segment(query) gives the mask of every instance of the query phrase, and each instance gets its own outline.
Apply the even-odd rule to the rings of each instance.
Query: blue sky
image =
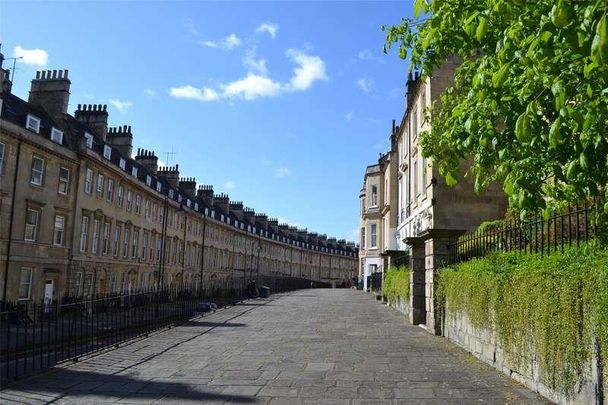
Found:
[[[107,103],[110,113],[109,126],[132,125],[135,151],[138,147],[155,150],[163,162],[180,165],[181,176],[195,177],[199,184],[213,184],[216,193],[222,192],[260,212],[314,232],[356,240],[359,217],[358,195],[366,165],[376,162],[379,154],[387,148],[392,119],[402,119],[407,64],[394,53],[382,54],[383,36],[380,24],[395,24],[412,13],[411,2],[307,2],[140,2],[6,2],[0,4],[0,40],[5,57],[20,55],[12,92],[27,100],[30,81],[38,69],[69,69],[72,83],[70,109],[71,114],[79,103]],[[176,154],[167,160],[168,150]]]

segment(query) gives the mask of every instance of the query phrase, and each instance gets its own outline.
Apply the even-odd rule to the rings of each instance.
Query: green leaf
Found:
[[[487,33],[488,31],[488,26],[487,19],[483,17],[480,17],[478,25],[476,31],[476,36],[477,40],[481,42]]]
[[[446,184],[450,187],[452,187],[458,184],[458,180],[453,176],[451,172],[448,172],[445,177]]]

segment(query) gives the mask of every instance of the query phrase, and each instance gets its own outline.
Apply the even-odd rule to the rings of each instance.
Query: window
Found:
[[[159,192],[161,192],[162,188],[162,183],[161,183],[157,181],[156,187],[156,191]]]
[[[36,241],[37,234],[37,230],[39,211],[32,209],[27,209],[26,215],[25,232],[25,241]]]
[[[93,135],[87,132],[85,132],[84,136],[86,140],[86,144],[87,148],[91,149],[93,146]]]
[[[121,207],[122,207],[123,203],[123,186],[119,186],[117,192],[118,206]]]
[[[38,157],[34,156],[32,159],[31,170],[30,184],[41,186],[43,182],[44,172],[44,160]]]
[[[140,214],[141,212],[141,195],[139,194],[137,194],[135,198],[135,210],[136,214]]]
[[[123,257],[125,257],[125,259],[128,255],[129,245],[129,231],[128,229],[124,229],[124,241]]]
[[[370,247],[372,248],[376,248],[377,246],[377,224],[371,224],[370,235]]]
[[[126,163],[124,159],[122,158],[120,158],[119,163],[120,168],[123,170],[125,170],[126,166]]]
[[[126,208],[129,212],[131,210],[132,204],[132,191],[130,190],[128,190],[127,195],[127,199]]]
[[[112,272],[111,275],[110,287],[110,291],[113,293],[116,292],[116,276],[115,272]]]
[[[56,215],[55,218],[53,244],[57,246],[63,246],[64,240],[65,218],[66,217],[62,216]]]
[[[3,166],[5,154],[6,147],[4,143],[0,143],[0,175],[2,175],[3,171]]]
[[[414,156],[413,159],[412,177],[413,179],[413,187],[415,195],[419,195],[418,176],[418,161],[417,156]]]
[[[40,127],[40,120],[39,118],[32,115],[28,114],[26,120],[26,128],[36,133],[39,133]]]
[[[132,242],[132,249],[131,256],[132,258],[136,258],[137,257],[138,249],[139,231],[135,230],[133,233]]]
[[[76,280],[75,287],[76,285],[77,296],[81,296],[82,294],[82,289],[83,273],[81,272],[77,272],[76,275]]]
[[[50,137],[53,142],[60,144],[62,144],[63,136],[63,132],[52,126],[51,135]]]
[[[142,260],[145,260],[148,246],[148,239],[149,237],[148,233],[144,232],[143,237],[142,255],[141,256]]]
[[[160,237],[158,237],[156,241],[156,260],[157,262],[160,261],[161,255],[161,243],[162,241]]]
[[[138,168],[136,167],[132,167],[132,175],[133,177],[137,177],[138,172]]]
[[[110,225],[108,222],[104,222],[103,233],[103,243],[102,254],[106,256],[109,252],[109,245],[110,229]]]
[[[151,176],[147,175],[146,176],[146,184],[149,186],[151,186]]]
[[[106,198],[108,202],[112,202],[113,200],[113,195],[114,183],[113,179],[108,179],[108,183],[107,190]]]
[[[424,194],[426,194],[424,188],[426,186],[427,182],[427,165],[428,167],[427,159],[424,157],[422,157],[422,182],[421,180],[422,190]]]
[[[97,220],[94,221],[93,240],[92,253],[94,254],[98,254],[99,247],[100,229],[100,220],[95,219]]]
[[[118,256],[119,252],[120,229],[120,228],[118,225],[115,228],[114,234],[113,247],[113,254],[114,256]]]
[[[84,189],[85,193],[90,194],[92,193],[93,172],[93,170],[89,168],[86,169],[85,180]]]
[[[32,271],[32,268],[27,267],[23,267],[21,270],[20,275],[19,298],[21,300],[26,300],[31,298]]]
[[[104,145],[103,157],[108,160],[110,160],[111,156],[111,154],[112,150],[110,146],[106,145]]]
[[[154,247],[156,239],[156,235],[152,235],[150,239],[149,259],[151,261],[153,260],[154,256]]]
[[[64,167],[60,167],[59,174],[58,194],[67,195],[69,192],[69,185],[70,173],[69,169]]]
[[[86,252],[87,248],[88,240],[88,233],[89,219],[87,216],[83,216],[82,219],[81,228],[80,247],[80,251],[82,252]]]
[[[149,219],[150,217],[150,200],[146,200],[145,203],[145,218]]]
[[[103,198],[104,187],[105,179],[104,175],[100,173],[98,173],[97,179],[97,183],[96,192],[97,198]]]
[[[365,232],[366,228],[364,227],[362,227],[361,230],[361,248],[364,249],[365,249],[366,243]]]
[[[373,185],[372,184],[371,191],[371,198],[370,203],[371,201],[371,207],[376,207],[378,204],[378,193],[377,186]]]

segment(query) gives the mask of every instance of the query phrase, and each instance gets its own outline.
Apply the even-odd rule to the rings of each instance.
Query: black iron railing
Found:
[[[603,202],[596,201],[591,204],[585,203],[570,205],[560,212],[553,212],[547,218],[540,214],[528,216],[525,220],[515,219],[495,222],[485,229],[466,234],[454,240],[450,247],[450,262],[455,263],[465,261],[477,257],[481,257],[491,252],[500,251],[518,251],[522,253],[539,253],[543,255],[549,255],[556,252],[563,252],[567,247],[576,246],[597,236],[602,232],[606,231],[605,226],[598,226],[603,208]]]
[[[154,289],[145,289],[117,294],[99,295],[89,300],[78,297],[66,297],[60,302],[34,303],[28,302],[4,303],[0,318],[0,387],[24,376],[47,369],[60,362],[68,360],[77,360],[81,356],[138,337],[144,336],[153,331],[183,321],[208,310],[214,305],[221,306],[235,301],[246,296],[248,292],[248,280],[242,277],[225,280],[206,280],[201,288],[197,285],[183,285]],[[268,286],[272,293],[312,287],[309,279],[274,276],[257,276],[257,287]],[[314,281],[314,287],[327,287],[331,285]]]

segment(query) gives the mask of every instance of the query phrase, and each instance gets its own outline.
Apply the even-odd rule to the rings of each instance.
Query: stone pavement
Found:
[[[432,336],[420,328],[408,325],[400,313],[377,302],[369,294],[347,289],[314,289],[273,296],[269,299],[248,301],[107,352],[56,368],[42,375],[19,382],[0,393],[0,403],[99,403],[108,402],[131,403],[263,403],[308,404],[457,403],[545,403],[543,399],[482,363],[442,338]]]

